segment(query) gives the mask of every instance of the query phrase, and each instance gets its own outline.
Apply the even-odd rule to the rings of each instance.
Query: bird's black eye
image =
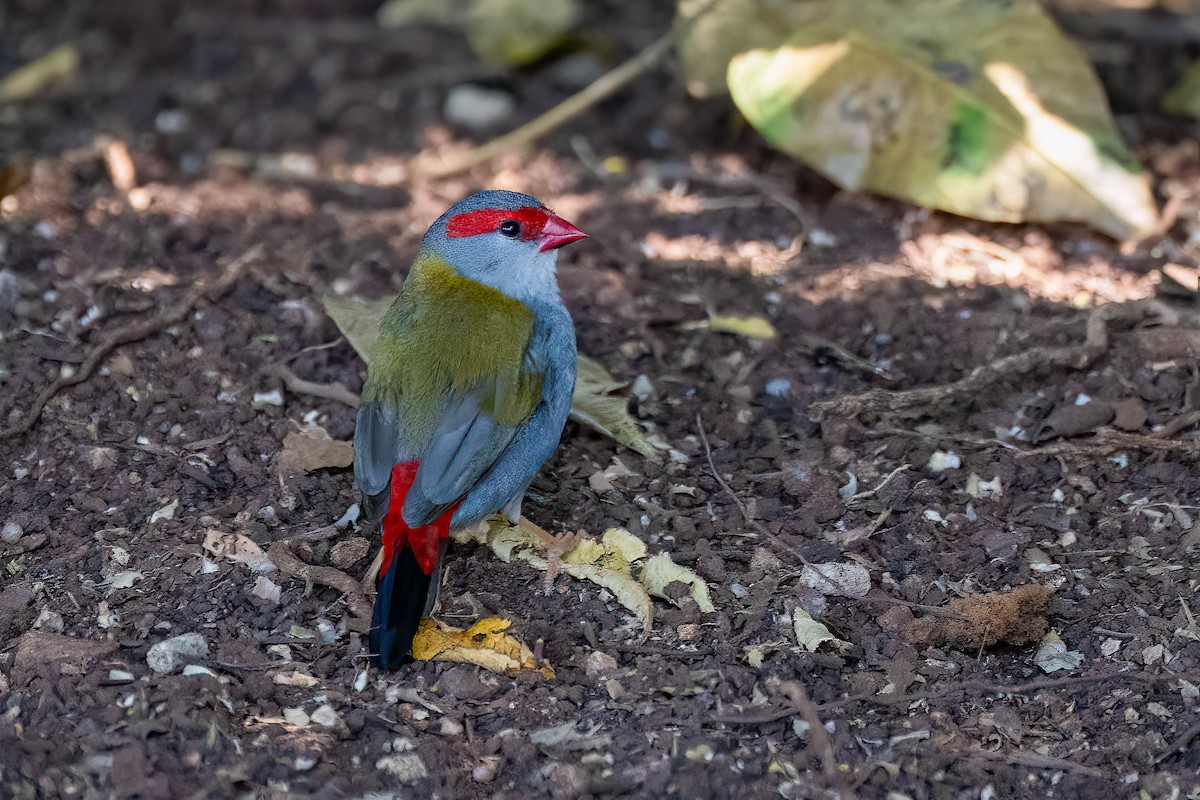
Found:
[[[521,232],[521,224],[516,220],[509,219],[504,221],[499,225],[498,230],[500,234],[510,238],[516,238]]]

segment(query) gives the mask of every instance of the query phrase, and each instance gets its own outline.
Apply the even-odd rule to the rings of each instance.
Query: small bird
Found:
[[[556,276],[557,249],[587,236],[530,195],[507,191],[482,191],[455,204],[428,229],[401,292],[381,321],[356,422],[354,471],[367,520],[382,521],[382,544],[370,635],[371,651],[382,669],[395,669],[407,658],[420,621],[433,608],[450,529],[472,525],[500,511],[513,524],[520,519],[523,494],[558,443],[572,404],[577,358],[574,324],[560,297]]]

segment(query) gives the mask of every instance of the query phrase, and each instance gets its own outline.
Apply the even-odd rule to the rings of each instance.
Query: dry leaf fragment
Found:
[[[494,672],[510,675],[524,669],[535,669],[549,679],[555,678],[554,670],[547,664],[535,667],[533,653],[515,638],[503,632],[511,626],[511,621],[498,617],[488,617],[477,622],[465,630],[450,627],[428,618],[422,620],[412,646],[413,659],[464,662],[474,664]]]
[[[764,317],[755,315],[751,316],[745,316],[710,314],[707,327],[714,332],[721,332],[735,334],[749,338],[767,340],[776,338],[777,332],[773,325]]]
[[[850,643],[839,639],[832,634],[825,625],[817,621],[804,609],[797,607],[793,612],[793,628],[798,643],[806,650],[810,652],[816,652],[822,643],[829,642],[839,651],[850,647]]]
[[[299,670],[294,670],[290,672],[277,672],[272,674],[272,680],[275,684],[303,688],[310,688],[315,686],[319,683],[318,679],[313,676]]]
[[[134,583],[145,578],[144,574],[138,571],[127,570],[115,574],[110,577],[106,583],[108,589],[124,589],[132,587]]]
[[[1083,654],[1077,651],[1070,651],[1056,632],[1052,630],[1045,635],[1034,657],[1035,662],[1046,674],[1061,670],[1071,670],[1079,667],[1083,660]]]
[[[647,560],[640,573],[640,581],[652,595],[666,599],[670,599],[665,590],[668,584],[675,582],[682,582],[690,586],[692,596],[701,611],[707,613],[715,611],[706,582],[694,571],[674,563],[669,554],[664,552],[656,554]]]
[[[281,600],[281,587],[263,575],[259,575],[256,579],[251,591],[253,595],[272,604],[278,605]]]
[[[324,429],[318,426],[313,426],[290,432],[285,437],[279,463],[280,471],[285,474],[300,472],[306,473],[328,468],[345,468],[353,465],[354,455],[354,447],[351,441],[332,440]]]
[[[621,605],[636,615],[648,633],[652,625],[652,602],[646,590],[631,574],[631,564],[646,555],[644,542],[623,529],[613,528],[605,532],[600,541],[584,538],[569,552],[562,556],[559,566],[560,571],[578,579],[587,580],[609,590]],[[494,518],[487,523],[454,534],[457,541],[477,541],[490,547],[499,558],[507,563],[515,559],[523,560],[542,572],[548,568],[547,559],[542,555],[547,543],[535,532],[533,524],[523,518],[514,526],[498,518]]]
[[[203,548],[215,556],[244,564],[253,571],[266,573],[274,570],[275,566],[259,546],[245,535],[225,533],[214,529],[207,530]]]

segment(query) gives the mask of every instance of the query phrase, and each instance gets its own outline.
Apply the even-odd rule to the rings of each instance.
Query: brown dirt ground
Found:
[[[473,138],[442,121],[445,91],[472,76],[515,91],[515,123],[530,118],[666,27],[670,8],[618,2],[589,6],[597,46],[583,55],[496,78],[453,35],[436,31],[376,32],[369,1],[290,0],[250,18],[241,3],[105,3],[17,0],[0,7],[0,74],[60,41],[77,41],[88,66],[79,80],[38,101],[0,109],[0,163],[29,162],[33,177],[0,211],[0,422],[15,422],[38,392],[113,331],[148,318],[258,243],[265,251],[222,298],[202,301],[179,323],[117,349],[87,381],[56,396],[32,432],[0,441],[0,522],[15,541],[0,543],[0,794],[4,797],[740,797],[1000,797],[1197,796],[1200,629],[1194,621],[1200,510],[1195,416],[1200,404],[1195,298],[1165,299],[1156,316],[1132,306],[1085,368],[1020,369],[931,402],[813,413],[809,405],[866,392],[946,385],[1008,356],[1082,344],[1091,308],[1154,297],[1166,262],[1196,268],[1200,152],[1185,130],[1153,113],[1153,94],[1184,51],[1120,60],[1141,45],[1101,27],[1093,41],[1126,131],[1178,216],[1166,235],[1126,251],[1078,226],[1012,227],[976,223],[843,192],[764,148],[720,106],[687,100],[672,70],[656,70],[528,152],[443,182],[408,179],[407,163],[420,148],[461,148]],[[717,612],[703,615],[689,598],[661,603],[648,641],[610,596],[561,574],[546,597],[538,573],[471,546],[455,551],[443,617],[454,622],[500,613],[557,668],[557,678],[496,676],[473,667],[425,662],[354,685],[365,664],[362,640],[338,591],[282,577],[279,604],[255,597],[250,572],[229,560],[202,571],[205,529],[245,533],[261,545],[336,521],[356,499],[348,470],[280,478],[274,463],[284,437],[308,418],[343,440],[353,433],[351,407],[284,390],[274,366],[358,392],[365,369],[319,308],[324,292],[374,297],[397,288],[424,227],[454,199],[485,185],[538,194],[594,237],[565,255],[560,278],[585,351],[623,379],[646,375],[653,389],[634,412],[688,458],[657,466],[573,424],[534,486],[525,513],[549,529],[626,527],[708,580]],[[1048,676],[1033,662],[1036,645],[967,646],[913,635],[912,621],[955,599],[1035,583],[1052,588],[1048,621],[1080,663]],[[874,589],[861,600],[827,596],[799,582],[800,558],[866,566]],[[207,641],[206,674],[154,674],[145,661],[151,644],[190,631]],[[764,343],[687,327],[710,311],[769,316],[780,336]],[[794,610],[803,608],[851,646],[803,653],[791,633]],[[138,174],[133,194],[114,188],[101,136],[126,142]],[[598,496],[587,479],[617,456],[636,473]],[[713,477],[697,429],[699,415],[735,499]],[[327,705],[337,714],[328,726],[283,715]],[[935,451],[954,451],[962,467],[937,472],[927,465]],[[300,553],[311,564],[329,565],[331,540]],[[809,337],[832,341],[879,371],[873,373]],[[279,389],[284,404],[254,407],[253,395]],[[295,669],[315,679],[308,687],[274,681]],[[623,172],[595,169],[609,155],[625,159]]]

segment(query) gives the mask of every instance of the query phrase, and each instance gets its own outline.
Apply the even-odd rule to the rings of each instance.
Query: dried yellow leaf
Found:
[[[645,555],[645,544],[628,532],[618,527],[605,532],[600,541],[584,539],[562,557],[558,567],[560,571],[578,579],[587,580],[609,590],[621,605],[636,615],[648,633],[653,621],[651,599],[645,588],[631,576],[630,565]],[[533,524],[523,518],[514,526],[498,518],[492,518],[486,528],[474,528],[456,534],[456,540],[472,540],[487,544],[497,556],[507,563],[515,559],[523,560],[539,571],[545,571],[549,564],[543,553],[546,543],[535,531]]]
[[[767,340],[774,339],[777,335],[776,329],[765,317],[710,314],[707,327],[712,331],[730,333],[750,338]]]
[[[659,553],[647,560],[640,575],[640,581],[652,595],[666,599],[670,599],[665,590],[670,583],[679,582],[689,584],[692,596],[700,610],[707,613],[715,611],[706,582],[693,570],[675,564],[668,553]]]
[[[428,618],[422,620],[412,645],[412,654],[415,659],[431,661],[451,661],[474,664],[494,672],[511,675],[524,669],[535,669],[549,679],[556,677],[553,668],[546,663],[536,667],[532,652],[514,637],[503,632],[511,626],[511,621],[497,617],[489,617],[480,620],[465,630],[453,628]]]

